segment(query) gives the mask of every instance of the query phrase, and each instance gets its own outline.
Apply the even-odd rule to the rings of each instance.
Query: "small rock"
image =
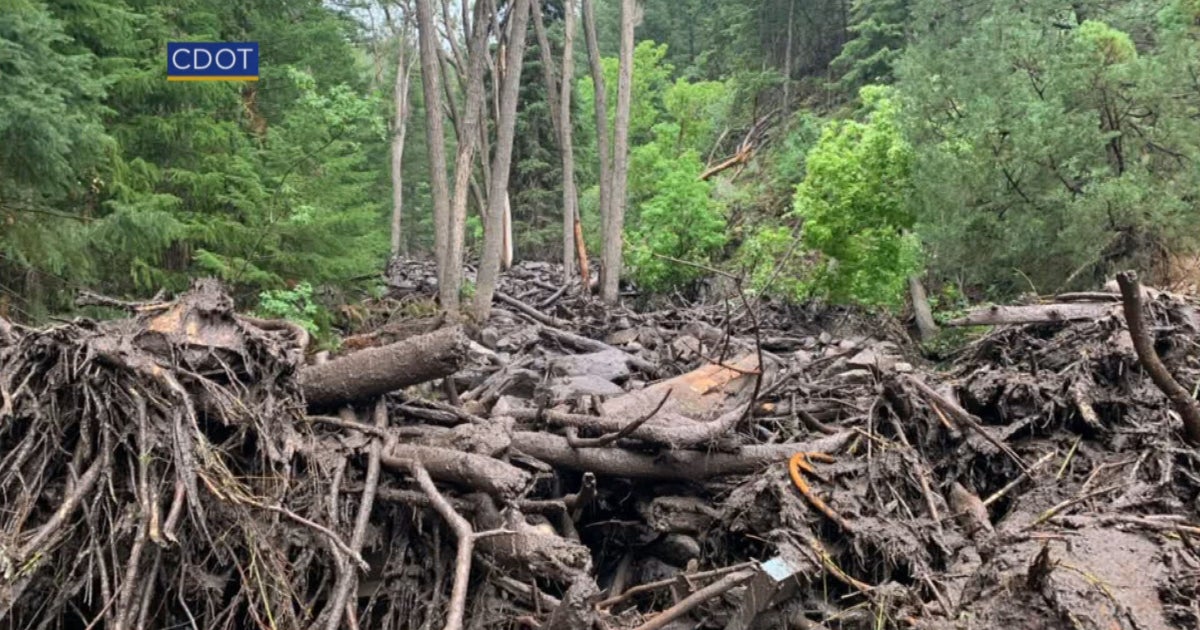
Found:
[[[914,366],[908,362],[900,361],[893,364],[893,371],[900,373],[910,373],[914,371]]]
[[[635,342],[638,336],[638,331],[634,329],[626,329],[622,330],[619,330],[608,335],[605,342],[611,345],[618,346],[626,345],[632,342]]]
[[[640,343],[636,341],[633,341],[627,344],[626,343],[626,348],[631,352],[637,352],[643,350],[644,346]]]
[[[601,396],[612,396],[624,393],[623,389],[610,381],[593,375],[584,375],[555,378],[547,385],[554,404],[580,395]]]
[[[824,331],[819,334],[818,338],[819,344],[830,344],[833,340],[833,336],[829,333]]]
[[[846,339],[839,342],[838,347],[843,351],[847,351],[855,349],[859,345],[853,340]]]
[[[871,371],[867,369],[852,369],[838,374],[838,379],[848,384],[868,384],[874,381],[873,376]]]
[[[802,346],[807,349],[811,349],[815,348],[818,344],[818,338],[811,336],[807,336],[802,341]]]
[[[490,349],[495,350],[499,341],[499,334],[494,328],[486,327],[480,331],[480,341],[482,345]]]
[[[673,565],[685,565],[691,560],[700,556],[702,550],[699,541],[694,537],[682,534],[673,533],[667,535],[653,547],[652,553],[663,560]]]
[[[611,381],[618,381],[628,377],[631,373],[626,361],[626,354],[618,350],[610,349],[597,352],[575,355],[567,355],[556,357],[550,361],[550,369],[553,374],[564,376],[578,376],[589,375],[598,377]]]
[[[813,359],[813,353],[807,350],[797,350],[793,355],[793,361],[802,366],[811,363]]]

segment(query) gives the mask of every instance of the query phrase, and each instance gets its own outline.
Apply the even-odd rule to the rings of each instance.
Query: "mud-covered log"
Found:
[[[1001,325],[1099,319],[1114,312],[1116,305],[1110,302],[1081,302],[1077,303],[1061,303],[1007,306],[993,305],[970,311],[966,316],[949,321],[946,325],[952,326]]]
[[[451,327],[381,347],[365,349],[320,365],[305,368],[300,375],[300,382],[309,407],[325,407],[381,395],[398,389],[451,375],[459,369],[468,356],[469,340],[461,327]]]
[[[397,444],[384,453],[382,461],[389,468],[407,471],[409,467],[408,461],[415,461],[421,464],[434,479],[474,489],[495,497],[513,498],[524,489],[528,479],[527,473],[513,466],[495,458],[438,447]]]
[[[735,453],[677,450],[654,455],[631,452],[618,448],[573,448],[564,437],[540,432],[514,432],[513,447],[523,453],[555,466],[587,471],[602,475],[636,478],[674,480],[701,480],[723,475],[754,473],[768,465],[785,462],[796,452],[833,452],[845,444],[852,432],[845,432],[810,442],[745,446]]]

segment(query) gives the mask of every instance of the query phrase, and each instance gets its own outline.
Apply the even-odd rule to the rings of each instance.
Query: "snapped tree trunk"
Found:
[[[585,41],[588,52],[589,67],[594,89],[594,112],[596,131],[596,140],[599,163],[599,210],[601,215],[602,233],[606,235],[611,214],[612,180],[607,113],[607,97],[596,32],[593,0],[582,0],[582,7]],[[582,231],[577,239],[582,243]],[[603,259],[601,272],[603,276]]]
[[[388,345],[365,349],[321,364],[304,368],[300,373],[299,380],[308,406],[316,408],[327,408],[340,404],[374,397],[409,386],[448,376],[459,370],[468,357],[469,340],[461,327],[450,327]]]
[[[435,242],[441,308],[452,314],[457,314],[459,309],[458,286],[449,282],[446,276],[452,262],[448,257],[450,236],[450,218],[449,189],[446,170],[446,154],[444,133],[442,92],[436,34],[430,0],[416,0],[416,9],[423,92],[425,101],[427,148],[430,166],[430,180],[433,203]]]
[[[563,181],[563,283],[569,282],[573,274],[574,254],[578,248],[579,258],[579,267],[585,291],[588,283],[586,254],[583,245],[574,172],[575,168],[574,164],[571,107],[574,68],[575,6],[574,0],[565,0],[564,9],[564,45],[561,78],[561,96],[559,100],[561,107],[559,125],[560,133]]]
[[[628,143],[631,105],[635,15],[638,9],[636,0],[622,0],[619,70],[614,136],[611,205],[610,218],[605,224],[601,297],[606,303],[617,303],[622,259],[622,237],[626,198],[628,159],[629,148]]]
[[[497,135],[488,200],[489,209],[485,228],[483,250],[478,275],[474,307],[475,315],[478,321],[486,321],[489,315],[499,273],[502,253],[505,243],[505,225],[510,165],[515,130],[516,112],[529,12],[529,0],[515,0],[512,10],[511,23],[512,29],[505,56],[502,76],[499,115],[497,121]]]
[[[412,67],[412,60],[408,53],[408,42],[406,37],[402,37],[398,44],[396,79],[394,83],[394,118],[391,148],[391,176],[393,205],[391,227],[391,252],[394,256],[408,253],[402,230],[403,190],[403,159],[408,121],[411,113],[409,94],[409,86]]]
[[[922,342],[926,342],[932,339],[938,332],[938,327],[932,315],[926,292],[919,277],[915,275],[909,275],[908,281],[913,308],[919,335]]]

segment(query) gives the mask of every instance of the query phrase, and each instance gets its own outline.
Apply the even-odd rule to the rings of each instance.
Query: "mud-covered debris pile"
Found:
[[[525,263],[509,272],[493,319],[468,329],[399,316],[321,365],[302,363],[303,332],[287,325],[240,317],[206,284],[172,302],[134,306],[129,320],[13,330],[0,341],[0,486],[6,505],[0,516],[0,622],[22,627],[60,622],[115,627],[660,628],[1179,628],[1200,624],[1200,513],[1198,451],[1181,440],[1180,419],[1140,366],[1115,293],[1090,294],[1015,315],[1028,323],[992,328],[939,370],[919,359],[898,327],[843,314],[816,320],[792,309],[738,300],[645,312],[601,307],[573,286],[560,292],[556,268]],[[1147,290],[1145,314],[1167,369],[1189,389],[1200,380],[1194,304]],[[392,264],[393,300],[432,295],[437,278],[422,264]]]

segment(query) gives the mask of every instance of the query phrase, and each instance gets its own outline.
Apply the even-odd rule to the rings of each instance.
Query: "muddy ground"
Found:
[[[1117,289],[974,312],[964,322],[1040,320],[974,329],[956,353],[931,361],[908,336],[903,322],[836,309],[790,307],[735,294],[697,304],[678,299],[638,307],[607,307],[561,283],[554,265],[523,262],[505,275],[495,315],[486,323],[452,327],[429,307],[437,276],[427,264],[398,261],[388,270],[389,295],[348,311],[354,326],[337,352],[319,354],[298,327],[238,315],[217,284],[205,281],[172,301],[118,305],[128,317],[102,322],[79,320],[39,329],[0,325],[0,628],[719,628],[875,629],[890,628],[1200,629],[1200,451],[1188,442],[1180,414],[1141,365]],[[1200,383],[1198,306],[1187,298],[1145,289],[1142,312],[1156,352],[1172,377],[1190,392]]]

